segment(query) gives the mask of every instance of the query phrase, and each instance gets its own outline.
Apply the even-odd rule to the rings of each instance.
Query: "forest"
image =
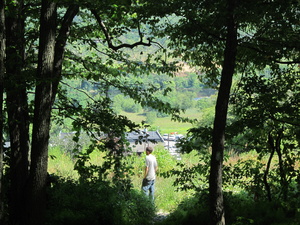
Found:
[[[300,103],[300,2],[296,0],[258,0],[248,1],[226,0],[165,1],[141,0],[78,1],[60,0],[0,0],[0,119],[0,224],[15,225],[72,225],[80,224],[143,225],[152,224],[171,225],[175,224],[232,225],[298,225],[300,220]],[[145,165],[145,156],[134,155],[126,137],[126,132],[139,132],[146,129],[158,130],[162,133],[179,132],[186,136],[176,143],[181,155],[181,160],[174,159],[162,145],[156,145],[154,153],[159,165],[154,203],[140,191],[142,176]],[[71,134],[68,140],[59,138],[62,133]]]

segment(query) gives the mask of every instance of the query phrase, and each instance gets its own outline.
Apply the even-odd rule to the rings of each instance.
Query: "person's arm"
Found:
[[[145,168],[144,175],[144,180],[147,176],[148,172],[149,169],[147,165]]]

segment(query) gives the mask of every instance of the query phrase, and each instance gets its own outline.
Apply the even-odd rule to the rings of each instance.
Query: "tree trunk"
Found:
[[[0,0],[0,224],[4,224],[4,195],[2,186],[3,184],[3,158],[4,154],[3,149],[3,117],[4,119],[3,112],[3,100],[4,84],[5,64],[4,66],[5,56],[5,19],[4,6],[5,8],[4,0]]]
[[[29,160],[28,162],[29,148],[29,121],[25,78],[22,72],[24,64],[24,26],[23,1],[16,1],[7,3],[7,6],[9,13],[6,18],[6,73],[5,80],[6,96],[6,101],[8,116],[8,123],[11,149],[10,162],[10,194],[10,224],[24,224],[24,219],[25,215],[24,210],[25,206],[24,197],[24,192],[28,174]]]
[[[48,142],[49,138],[51,110],[55,97],[61,76],[61,72],[64,50],[74,16],[78,13],[79,7],[75,5],[71,5],[67,11],[61,25],[61,29],[56,40],[56,4],[49,0],[43,0],[40,21],[40,31],[38,65],[36,80],[35,101],[32,141],[31,164],[29,164],[29,120],[27,94],[26,90],[27,78],[22,72],[24,65],[24,48],[25,44],[24,35],[24,15],[23,0],[8,1],[6,6],[8,14],[4,18],[4,1],[0,0],[1,6],[1,23],[6,19],[6,24],[1,27],[1,35],[5,26],[7,28],[6,33],[7,42],[4,86],[7,95],[6,100],[11,148],[10,177],[10,210],[10,224],[19,225],[43,224],[45,219],[46,193],[46,185],[48,161]],[[3,75],[2,67],[1,63],[1,75]],[[5,41],[4,36],[0,40]],[[4,55],[0,55],[2,60]],[[0,164],[2,160],[0,157]]]
[[[79,10],[79,6],[77,5],[71,5],[68,9],[65,15],[61,25],[61,28],[58,35],[55,47],[54,69],[54,72],[52,80],[53,84],[52,105],[54,102],[55,98],[60,80],[61,78],[62,64],[64,56],[64,52],[67,40],[69,36],[69,34],[71,27],[72,22]]]
[[[59,82],[61,78],[61,72],[65,46],[68,38],[70,29],[73,19],[79,10],[79,5],[71,5],[67,11],[62,22],[58,37],[55,39],[56,25],[55,21],[56,17],[56,4],[50,1],[44,0],[42,3],[41,22],[40,35],[39,56],[37,76],[37,83],[35,97],[34,126],[33,125],[32,146],[30,176],[28,194],[29,192],[29,205],[28,209],[29,219],[28,225],[39,225],[44,223],[44,217],[46,202],[46,188],[48,161],[48,146],[50,127],[51,109],[55,99]]]
[[[221,77],[221,81],[217,99],[216,111],[213,130],[212,151],[210,170],[209,186],[210,198],[210,216],[212,225],[225,225],[225,213],[223,200],[222,183],[222,170],[224,150],[225,131],[227,116],[229,97],[232,82],[232,78],[234,73],[236,53],[237,49],[237,28],[234,14],[235,4],[235,0],[228,0],[227,35],[226,40],[226,44],[224,54],[224,60],[222,72]]]
[[[283,199],[285,201],[287,201],[288,195],[288,182],[286,176],[286,174],[284,166],[284,162],[281,150],[281,142],[283,134],[283,130],[279,130],[281,131],[278,131],[276,140],[275,145],[276,152],[278,156],[279,169],[280,177],[280,181],[282,189]]]
[[[48,166],[48,147],[50,124],[52,93],[52,77],[54,69],[54,53],[55,43],[56,21],[56,3],[47,0],[43,0],[42,5],[40,21],[40,31],[39,50],[38,63],[34,110],[34,121],[32,135],[31,163],[28,189],[28,203],[27,210],[28,218],[27,225],[41,225],[45,223],[46,195],[47,170]]]
[[[267,177],[268,177],[271,164],[275,151],[274,140],[272,135],[270,131],[269,133],[268,138],[269,149],[270,147],[271,152],[268,160],[266,169],[264,173],[263,179],[266,191],[267,191],[267,196],[269,201],[272,201],[272,196],[270,186],[268,182]]]

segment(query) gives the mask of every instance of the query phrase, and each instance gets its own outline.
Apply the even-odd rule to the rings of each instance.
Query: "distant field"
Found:
[[[163,118],[157,118],[154,123],[155,124],[151,124],[152,131],[153,130],[159,130],[161,134],[168,133],[176,132],[179,134],[186,134],[188,129],[192,128],[194,126],[190,123],[184,123],[173,121],[172,122],[171,117],[165,117]],[[133,121],[137,123],[141,123],[141,122],[146,120],[146,116],[140,113],[132,113],[122,112],[122,115],[126,116]],[[183,117],[187,117],[190,119],[196,119],[199,113],[196,109],[190,109],[186,111],[186,112],[183,116]]]

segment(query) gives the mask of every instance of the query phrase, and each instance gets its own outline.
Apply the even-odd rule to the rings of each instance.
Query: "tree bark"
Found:
[[[225,131],[227,116],[229,97],[231,87],[232,83],[232,78],[234,73],[237,48],[237,27],[234,14],[235,4],[235,0],[228,0],[227,3],[228,4],[227,31],[226,44],[224,54],[224,61],[221,76],[221,81],[217,99],[216,109],[213,131],[212,150],[210,170],[209,186],[210,198],[210,217],[212,225],[225,225],[225,214],[223,198],[222,185],[222,170],[224,150]]]
[[[33,124],[31,163],[28,193],[28,219],[28,225],[39,225],[44,223],[46,202],[46,187],[47,179],[48,157],[48,146],[50,127],[51,110],[56,96],[58,86],[61,76],[62,65],[65,47],[73,19],[79,10],[79,5],[71,5],[68,9],[64,17],[58,37],[55,36],[56,30],[56,4],[51,1],[44,0],[42,1],[41,24],[40,33],[39,56],[35,97],[34,126]]]
[[[52,78],[53,85],[52,104],[54,103],[59,83],[61,79],[62,66],[63,62],[65,48],[67,40],[69,36],[70,31],[73,19],[79,11],[79,6],[77,5],[71,5],[68,9],[65,15],[61,25],[61,28],[58,35],[55,47],[54,65],[54,69],[53,80]]]
[[[267,179],[269,174],[271,164],[275,151],[274,140],[272,135],[271,132],[269,132],[268,137],[268,141],[269,147],[271,151],[270,155],[268,160],[266,169],[264,173],[263,179],[266,191],[267,191],[267,196],[269,201],[271,202],[272,200],[272,196],[270,186]]]
[[[24,210],[25,207],[24,192],[28,175],[29,159],[28,161],[29,149],[29,120],[26,87],[26,77],[22,74],[24,63],[24,28],[23,1],[21,0],[20,1],[8,2],[6,6],[9,12],[6,17],[6,74],[5,78],[6,100],[10,141],[11,150],[10,161],[10,206],[10,224],[23,224],[25,215]]]
[[[56,3],[51,1],[43,0],[42,4],[40,22],[40,34],[39,47],[38,64],[35,96],[34,109],[34,119],[32,135],[31,165],[30,170],[29,183],[27,191],[28,204],[27,209],[28,218],[27,225],[41,225],[45,223],[46,197],[47,167],[48,169],[48,147],[50,123],[52,92],[52,83],[51,79],[54,71],[54,53],[55,43],[56,21]]]
[[[287,201],[288,195],[288,183],[284,166],[284,161],[283,156],[281,150],[281,142],[283,134],[283,130],[281,130],[277,132],[277,136],[276,140],[275,145],[276,152],[278,156],[279,169],[280,177],[280,181],[282,189],[283,199],[285,201]]]
[[[0,224],[4,224],[4,203],[3,198],[4,200],[3,185],[3,171],[4,165],[3,158],[4,154],[3,149],[3,142],[4,144],[3,137],[3,101],[4,85],[4,81],[5,67],[4,63],[5,59],[5,43],[6,45],[5,38],[5,14],[4,7],[5,9],[5,4],[4,0],[0,0]]]

